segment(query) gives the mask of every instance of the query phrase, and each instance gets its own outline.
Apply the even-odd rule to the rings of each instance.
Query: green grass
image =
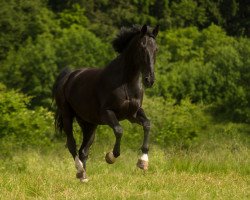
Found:
[[[0,162],[0,199],[249,199],[250,195],[249,180],[250,165],[249,156],[249,148],[243,145],[239,146],[237,151],[232,151],[231,147],[232,141],[225,143],[221,143],[221,146],[212,146],[213,141],[209,140],[207,144],[188,150],[179,150],[175,147],[164,150],[156,146],[152,146],[150,154],[150,169],[145,173],[135,167],[138,155],[138,151],[134,149],[128,149],[125,144],[122,147],[122,154],[115,164],[111,165],[106,164],[104,158],[106,151],[111,148],[110,144],[102,145],[97,143],[93,145],[87,166],[89,179],[89,183],[80,183],[75,177],[75,172],[74,163],[67,150],[63,144],[59,144],[51,151],[44,152],[36,150],[29,150],[18,153],[10,159],[6,158]]]

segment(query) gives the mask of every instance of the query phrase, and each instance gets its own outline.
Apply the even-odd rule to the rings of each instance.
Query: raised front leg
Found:
[[[114,163],[116,159],[120,154],[120,142],[122,137],[123,131],[123,130],[116,117],[115,113],[111,110],[107,110],[103,113],[102,117],[102,121],[107,124],[113,129],[116,139],[114,147],[112,152],[107,153],[105,158],[107,162],[107,163],[112,164]]]
[[[141,108],[140,108],[137,113],[136,117],[130,119],[131,122],[133,123],[137,123],[143,126],[144,134],[143,142],[141,148],[142,154],[140,158],[138,160],[137,165],[140,169],[145,170],[149,169],[148,168],[148,160],[149,142],[150,124],[150,122],[146,116],[143,109]]]

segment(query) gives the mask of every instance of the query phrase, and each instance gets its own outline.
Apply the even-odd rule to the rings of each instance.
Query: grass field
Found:
[[[150,169],[145,173],[135,167],[138,155],[137,150],[129,149],[123,145],[121,156],[114,165],[110,165],[106,164],[104,158],[106,151],[110,149],[110,144],[101,145],[97,143],[93,145],[90,157],[87,164],[89,181],[88,183],[80,183],[75,177],[75,172],[74,163],[63,143],[58,144],[50,151],[29,150],[17,153],[10,159],[6,158],[0,162],[0,199],[250,199],[249,177],[250,171],[249,148],[243,145],[235,147],[235,142],[221,142],[222,145],[214,144],[211,138],[205,145],[189,150],[181,150],[175,147],[164,150],[156,146],[152,146],[150,154]]]

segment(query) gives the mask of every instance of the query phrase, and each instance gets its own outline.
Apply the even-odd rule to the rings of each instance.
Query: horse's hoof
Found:
[[[87,179],[86,172],[84,171],[79,171],[76,173],[76,177],[78,180],[79,178],[81,182],[85,182],[89,181]],[[87,180],[88,181],[86,181],[86,180]]]
[[[76,178],[81,179],[85,178],[84,177],[84,172],[82,171],[76,173]]]
[[[80,182],[85,183],[87,183],[89,180],[86,178],[80,178]]]
[[[143,159],[138,159],[137,166],[139,168],[145,171],[146,170],[148,170],[148,161],[142,160]]]
[[[113,164],[116,160],[116,158],[114,156],[112,151],[110,152],[108,152],[105,157],[106,162],[109,164]]]

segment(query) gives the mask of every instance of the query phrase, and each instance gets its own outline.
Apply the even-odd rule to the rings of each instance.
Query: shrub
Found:
[[[191,103],[189,99],[183,100],[180,105],[175,105],[173,100],[170,99],[166,100],[160,97],[155,97],[153,98],[146,98],[144,103],[144,107],[148,115],[151,120],[152,128],[152,138],[156,143],[160,144],[165,147],[174,144],[179,146],[183,148],[186,148],[195,143],[196,139],[198,139],[201,134],[202,130],[206,128],[208,121],[207,116],[206,118],[204,112],[205,107],[201,105],[195,105]]]
[[[26,148],[32,146],[37,146],[42,147],[52,145],[51,141],[53,138],[53,117],[52,113],[43,108],[37,107],[34,111],[27,108],[30,102],[30,98],[23,94],[17,92],[13,90],[6,90],[6,87],[2,84],[0,84],[0,144],[1,148],[0,151],[2,155],[9,154],[13,151],[18,148]]]
[[[157,59],[156,72],[156,87],[148,92],[149,95],[163,96],[165,98],[171,98],[176,99],[179,103],[182,99],[189,98],[193,102],[202,102],[208,104],[212,103],[217,106],[217,111],[225,114],[230,118],[239,121],[249,121],[249,110],[250,106],[249,97],[249,57],[250,53],[249,44],[249,39],[245,38],[237,39],[229,36],[218,26],[212,25],[202,31],[198,31],[197,28],[191,27],[183,29],[172,30],[161,33],[160,38],[160,51]]]
[[[67,29],[63,29],[60,37],[55,41],[56,51],[56,59],[57,65],[61,68],[67,66],[72,66],[76,68],[83,67],[95,67],[93,66],[101,67],[107,64],[112,58],[115,54],[110,52],[111,45],[104,44],[103,42],[92,33],[86,29],[76,24],[71,26],[71,27]]]

